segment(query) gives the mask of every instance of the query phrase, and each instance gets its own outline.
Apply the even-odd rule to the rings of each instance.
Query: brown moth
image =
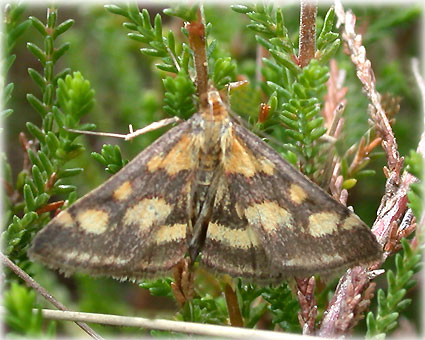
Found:
[[[330,274],[360,264],[368,264],[381,258],[382,250],[371,231],[356,215],[295,169],[274,150],[251,132],[231,119],[216,89],[208,93],[208,107],[167,132],[105,183],[56,216],[35,238],[29,253],[30,257],[69,274],[77,270],[96,275],[108,275],[120,278],[141,278],[165,275],[188,254],[193,261],[199,257],[200,264],[217,272],[261,282],[277,282],[290,276],[305,277],[315,274]]]

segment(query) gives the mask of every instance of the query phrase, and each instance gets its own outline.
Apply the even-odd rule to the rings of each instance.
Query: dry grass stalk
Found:
[[[335,10],[339,23],[344,25],[342,36],[348,46],[352,60],[357,69],[357,76],[362,83],[365,92],[371,102],[370,109],[370,114],[376,129],[382,139],[382,146],[386,153],[388,167],[386,168],[387,180],[385,191],[372,231],[381,245],[388,250],[381,262],[368,268],[359,266],[348,270],[340,280],[335,294],[326,311],[318,335],[333,337],[347,334],[362,316],[368,305],[375,288],[370,281],[377,269],[395,248],[401,236],[407,232],[412,232],[414,226],[405,227],[401,228],[399,222],[405,214],[407,209],[407,193],[409,186],[418,179],[406,172],[401,176],[401,168],[403,164],[403,159],[399,154],[397,144],[388,119],[381,105],[381,97],[375,88],[375,80],[370,61],[366,57],[366,53],[361,36],[355,33],[355,17],[351,11],[345,12],[340,1],[336,1]],[[418,149],[425,156],[425,143],[423,134]],[[365,143],[360,152],[366,155],[368,150]],[[376,146],[376,140],[369,148]]]
[[[68,308],[61,303],[57,300],[44,288],[36,281],[25,272],[2,253],[0,253],[0,261],[6,266],[10,269],[19,277],[30,287],[40,294],[44,298],[61,311],[69,312]],[[90,327],[86,323],[79,321],[75,321],[76,324],[92,338],[98,340],[103,340],[103,338],[98,334]]]
[[[315,287],[315,279],[313,275],[312,277],[303,279],[296,279],[298,291],[297,292],[297,296],[300,304],[301,310],[298,315],[298,318],[304,335],[314,335],[315,331],[315,323],[317,315],[317,304],[314,293]]]

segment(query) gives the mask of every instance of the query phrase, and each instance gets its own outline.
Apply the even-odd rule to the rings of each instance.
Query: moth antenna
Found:
[[[133,132],[133,128],[131,124],[129,126],[129,134],[122,134],[103,132],[89,131],[73,129],[68,128],[64,127],[65,130],[70,132],[84,134],[89,135],[93,135],[107,137],[121,138],[127,141],[132,139],[138,136],[146,133],[166,126],[175,123],[181,122],[181,119],[177,117],[171,117],[173,118],[168,118],[155,122]]]
[[[64,128],[65,130],[69,132],[75,133],[88,135],[92,135],[108,137],[121,138],[125,139],[125,136],[127,135],[112,133],[104,132],[90,131],[73,129],[65,127]]]

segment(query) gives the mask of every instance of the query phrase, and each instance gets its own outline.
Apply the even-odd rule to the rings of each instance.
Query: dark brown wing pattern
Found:
[[[97,275],[108,275],[121,278],[135,278],[159,275],[170,270],[187,252],[187,240],[192,236],[188,226],[188,201],[197,161],[190,149],[197,147],[193,132],[191,119],[170,130],[140,154],[118,173],[98,188],[85,196],[57,216],[37,235],[29,252],[31,258],[45,263],[51,267],[59,269],[69,274],[77,270]]]
[[[379,259],[382,255],[381,248],[367,226],[352,212],[334,199],[289,164],[275,151],[251,132],[236,123],[233,129],[233,136],[223,161],[224,175],[218,188],[211,221],[208,227],[205,244],[202,254],[202,261],[206,266],[218,271],[259,281],[277,281],[283,277],[294,276],[304,277],[316,274],[331,274],[355,265],[370,263]]]

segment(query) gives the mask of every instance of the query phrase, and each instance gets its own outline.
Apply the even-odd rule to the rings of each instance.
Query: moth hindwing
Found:
[[[281,158],[279,154],[248,130],[232,121],[216,90],[209,93],[209,107],[165,134],[100,187],[86,195],[56,217],[37,235],[29,252],[31,257],[68,273],[78,270],[97,275],[109,275],[122,278],[135,278],[159,276],[170,271],[187,254],[194,260],[199,255],[201,264],[215,271],[256,281],[275,282],[289,276],[305,277],[314,274],[327,274],[359,264],[367,264],[380,259],[382,251],[370,230],[356,215],[334,199]]]

